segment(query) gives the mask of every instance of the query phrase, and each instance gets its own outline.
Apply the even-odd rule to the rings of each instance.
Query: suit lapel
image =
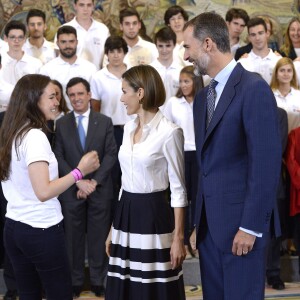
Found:
[[[222,118],[228,107],[231,103],[236,94],[235,86],[239,83],[241,78],[242,68],[239,63],[237,64],[230,76],[226,84],[218,103],[209,126],[206,131],[203,145],[205,142],[211,134]]]
[[[90,111],[89,120],[87,133],[85,145],[85,150],[88,149],[89,146],[93,140],[93,137],[97,130],[97,127],[99,122],[97,116],[97,114],[92,110]]]

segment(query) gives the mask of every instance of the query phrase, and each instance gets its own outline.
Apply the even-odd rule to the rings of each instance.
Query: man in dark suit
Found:
[[[258,75],[247,71],[233,59],[231,54],[227,26],[222,17],[214,13],[203,13],[193,19],[186,24],[184,31],[185,58],[194,64],[195,72],[201,75],[208,74],[212,79],[210,85],[198,93],[194,102],[194,119],[197,159],[200,171],[195,215],[196,235],[196,242],[199,253],[204,300],[260,300],[264,298],[266,247],[269,239],[270,221],[274,209],[281,162],[281,148],[278,125],[276,103],[273,93],[265,81]],[[275,214],[276,234],[281,232],[276,212]]]
[[[117,155],[112,123],[111,119],[90,109],[90,102],[91,96],[89,83],[84,78],[76,77],[67,82],[67,93],[74,111],[57,121],[54,151],[57,158],[60,176],[64,176],[77,166],[82,156],[87,152],[95,149],[98,153],[101,165],[97,171],[79,181],[59,197],[62,206],[68,251],[72,273],[72,281],[74,298],[79,296],[84,282],[85,252],[85,236],[87,236],[87,245],[91,290],[98,296],[104,295],[104,288],[103,284],[107,269],[107,257],[105,253],[105,242],[110,226],[110,209],[113,193],[111,174]]]

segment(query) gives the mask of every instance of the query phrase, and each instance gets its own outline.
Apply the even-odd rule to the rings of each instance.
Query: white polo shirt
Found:
[[[247,57],[241,58],[237,62],[241,63],[244,68],[249,71],[258,73],[259,74],[265,79],[268,84],[270,84],[272,76],[273,71],[277,62],[281,57],[280,55],[276,55],[272,50],[273,49],[269,49],[269,53],[266,57],[262,58],[254,53],[252,49]]]
[[[38,48],[30,43],[28,37],[23,47],[23,51],[29,55],[38,59],[43,63],[41,64],[45,64],[56,57],[56,55],[54,43],[47,41],[44,37],[44,41],[43,44],[41,48]]]
[[[9,49],[7,42],[6,42],[0,38],[0,54],[2,55],[8,51]]]
[[[278,90],[273,91],[277,102],[277,106],[283,109],[287,112],[288,122],[288,134],[292,130],[300,126],[300,90],[297,90],[293,88],[292,87],[290,93],[285,96],[281,95],[280,91]]]
[[[181,44],[176,43],[176,45],[173,51],[173,57],[174,61],[177,61],[180,65],[185,66],[194,65],[191,62],[184,60],[184,54],[185,48],[183,46],[184,42],[179,43]]]
[[[76,61],[72,64],[65,61],[59,56],[43,66],[40,71],[40,74],[46,75],[53,79],[57,80],[62,84],[65,98],[68,106],[70,110],[73,110],[68,97],[66,93],[66,86],[70,79],[76,77],[81,77],[85,79],[90,82],[92,76],[97,70],[94,64],[84,59],[77,57]]]
[[[19,79],[25,75],[30,74],[38,74],[41,67],[42,67],[42,63],[40,60],[30,56],[24,52],[24,53],[23,57],[19,60],[17,60],[13,58],[6,53],[2,57],[2,64],[1,75],[2,79],[9,83],[13,85],[15,85]]]
[[[10,166],[11,172],[8,180],[2,182],[3,191],[4,195],[8,202],[6,216],[7,217],[13,220],[22,222],[36,228],[47,228],[59,223],[63,218],[59,201],[56,197],[43,202],[38,199],[32,187],[28,171],[28,166],[32,163],[40,161],[44,161],[48,163],[49,167],[49,177],[50,181],[58,178],[58,166],[57,161],[46,136],[40,129],[31,129],[24,137],[20,146],[19,147],[19,158],[17,158],[14,141],[12,148],[12,157]]]
[[[150,65],[154,67],[157,70],[161,77],[165,87],[166,93],[166,100],[172,97],[173,96],[175,96],[179,88],[179,80],[180,72],[183,67],[182,65],[175,61],[173,61],[171,65],[167,68],[163,65],[156,58]]]
[[[101,101],[101,113],[111,118],[114,125],[124,125],[127,121],[131,119],[127,114],[126,109],[124,105],[120,100],[122,93],[122,79],[115,76],[115,75],[108,71],[107,67],[105,67],[94,74],[91,80],[91,91],[93,99]]]
[[[5,111],[6,111],[11,95],[14,88],[14,85],[10,84],[5,81],[0,77],[0,112]],[[1,70],[0,73],[1,75]]]
[[[154,60],[158,58],[158,51],[155,45],[155,44],[152,43],[144,40],[140,37],[138,37],[138,42],[132,47],[128,47],[128,52],[125,56],[124,61],[124,63],[131,66],[135,66],[143,64],[147,65],[154,61]]]
[[[104,55],[104,45],[106,40],[110,35],[108,27],[102,23],[92,19],[92,24],[88,30],[84,29],[77,21],[75,16],[74,19],[69,22],[62,25],[63,26],[68,25],[73,27],[76,29],[78,42],[77,49],[77,54],[78,56],[91,62],[96,66],[97,70],[101,69]],[[56,42],[56,36],[55,39]]]
[[[296,73],[298,84],[300,87],[300,61],[294,61],[294,63],[293,61]]]
[[[188,103],[184,97],[179,98],[175,97],[171,97],[167,102],[165,106],[163,114],[164,114],[166,118],[177,125],[182,128],[184,136],[184,151],[196,151],[195,139],[193,111],[193,103]]]

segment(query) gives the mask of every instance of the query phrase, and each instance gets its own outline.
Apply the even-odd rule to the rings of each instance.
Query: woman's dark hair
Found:
[[[59,88],[61,92],[61,100],[59,101],[59,105],[58,107],[59,111],[65,113],[63,114],[67,114],[70,111],[67,105],[67,103],[64,96],[63,89],[62,85],[61,84],[58,80],[51,80],[52,83],[58,87],[59,87]]]
[[[202,76],[196,76],[194,73],[194,67],[192,66],[186,66],[181,70],[180,75],[182,74],[186,74],[190,76],[192,78],[193,82],[193,90],[192,92],[194,96],[202,89],[204,88],[204,85]],[[176,94],[176,98],[180,98],[184,96],[182,92],[181,88],[179,88]]]
[[[36,128],[37,129],[41,129],[46,132],[48,130],[46,118],[40,109],[38,105],[40,98],[44,92],[45,89],[51,81],[50,77],[37,74],[30,74],[22,77],[17,83],[12,93],[8,107],[4,117],[0,132],[0,180],[8,180],[10,173],[10,167],[12,152],[12,146],[15,142],[16,153],[19,158],[18,146],[19,147],[24,137],[30,129]]]
[[[166,96],[164,85],[160,76],[156,69],[149,65],[139,65],[131,68],[125,72],[121,77],[128,82],[129,86],[131,86],[136,93],[140,88],[144,89],[144,96],[142,100],[142,108],[145,110],[150,110],[155,108],[159,108],[160,106],[164,104]]]

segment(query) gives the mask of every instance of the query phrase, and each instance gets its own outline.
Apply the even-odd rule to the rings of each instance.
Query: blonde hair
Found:
[[[291,26],[294,22],[298,22],[300,25],[300,19],[297,17],[293,17],[288,24],[288,25],[285,32],[284,37],[284,42],[280,49],[288,58],[293,47],[293,45],[290,37],[289,32]]]
[[[291,87],[296,88],[294,89],[299,89],[297,81],[296,73],[295,68],[293,62],[290,58],[286,57],[284,57],[279,60],[278,61],[273,71],[270,86],[272,90],[274,90],[278,89],[280,83],[279,82],[277,78],[277,74],[280,67],[287,65],[292,65],[293,75],[291,82],[290,83]]]

